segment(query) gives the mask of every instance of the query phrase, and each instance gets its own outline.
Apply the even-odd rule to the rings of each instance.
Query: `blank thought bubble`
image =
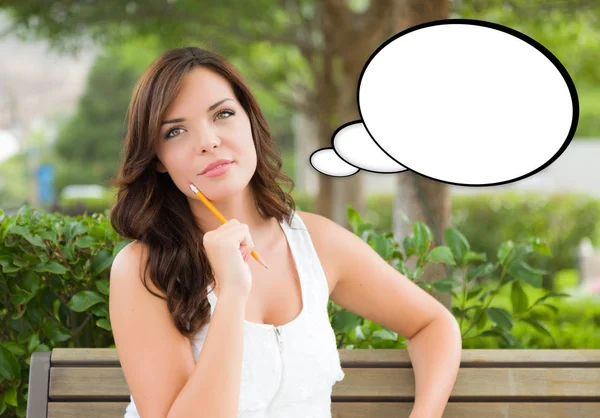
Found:
[[[418,25],[397,34],[378,47],[366,62],[359,80],[357,99],[361,120],[349,122],[337,129],[332,138],[332,147],[315,151],[309,159],[313,167],[324,174],[332,176],[350,176],[360,169],[381,173],[398,173],[409,170],[432,179],[451,184],[473,186],[488,186],[514,182],[535,174],[548,166],[562,154],[574,136],[579,116],[579,104],[575,86],[567,71],[557,58],[537,41],[511,28],[484,21],[465,19],[450,19]]]

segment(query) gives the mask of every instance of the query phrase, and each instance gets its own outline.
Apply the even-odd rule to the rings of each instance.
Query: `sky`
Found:
[[[6,131],[0,130],[0,162],[4,161],[19,151],[19,144],[17,140],[10,132]]]

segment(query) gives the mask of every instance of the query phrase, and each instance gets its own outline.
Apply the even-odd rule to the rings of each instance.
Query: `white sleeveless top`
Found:
[[[302,292],[303,310],[293,321],[276,327],[270,324],[262,324],[244,320],[244,340],[238,418],[331,418],[331,394],[333,385],[345,377],[341,366],[334,332],[329,321],[327,307],[329,292],[325,274],[306,227],[298,214],[294,212],[291,226],[284,219],[280,224],[288,241],[298,272]],[[194,358],[197,361],[210,325],[210,323],[199,330],[191,339]],[[131,401],[127,407],[124,418],[140,418],[131,395]],[[217,302],[217,298],[211,290],[208,296],[212,316]],[[198,405],[199,413],[203,405]]]

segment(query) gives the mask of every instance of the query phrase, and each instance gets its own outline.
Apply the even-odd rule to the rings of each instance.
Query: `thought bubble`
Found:
[[[332,176],[354,175],[359,169],[380,173],[396,173],[408,170],[440,182],[468,186],[493,186],[518,181],[543,170],[562,154],[574,136],[579,116],[579,104],[576,88],[567,70],[553,54],[532,38],[508,27],[485,21],[466,19],[449,19],[414,26],[395,35],[377,48],[367,61],[359,78],[357,98],[361,120],[347,123],[336,130],[332,138],[332,148],[319,149],[310,156],[310,163],[321,173]]]

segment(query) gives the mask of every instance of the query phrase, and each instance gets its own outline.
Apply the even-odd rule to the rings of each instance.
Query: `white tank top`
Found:
[[[288,241],[298,272],[302,293],[303,309],[295,319],[278,327],[244,320],[244,340],[238,418],[331,418],[331,394],[333,385],[345,377],[341,366],[334,332],[329,321],[327,307],[329,292],[325,274],[306,227],[298,214],[294,212],[291,226],[284,219],[280,224]],[[210,323],[199,330],[191,340],[194,359],[198,361]],[[131,401],[127,407],[124,418],[140,418],[131,395]],[[208,296],[212,316],[217,302],[217,298],[211,290]]]

